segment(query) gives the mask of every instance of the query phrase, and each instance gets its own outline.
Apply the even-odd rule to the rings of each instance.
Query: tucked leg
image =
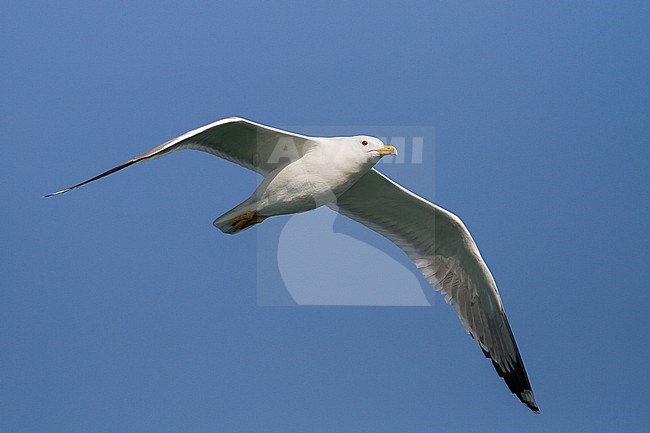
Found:
[[[257,215],[254,211],[249,211],[235,217],[229,222],[229,226],[234,234],[235,233],[238,232],[251,226],[259,223],[265,220],[267,217]]]

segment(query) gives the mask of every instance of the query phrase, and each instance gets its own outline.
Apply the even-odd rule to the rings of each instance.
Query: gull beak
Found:
[[[378,152],[380,156],[391,155],[395,156],[398,154],[397,149],[393,146],[386,145],[376,150]]]

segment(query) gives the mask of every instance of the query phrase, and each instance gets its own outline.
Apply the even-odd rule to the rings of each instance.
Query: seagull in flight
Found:
[[[456,215],[422,198],[383,175],[373,167],[384,156],[398,154],[396,149],[371,136],[333,137],[313,137],[289,132],[236,117],[230,117],[209,124],[183,134],[86,181],[45,196],[52,197],[80,187],[142,161],[159,157],[180,149],[195,149],[215,155],[261,174],[264,178],[250,197],[215,220],[213,224],[224,233],[233,234],[240,232],[273,216],[303,212],[325,205],[383,235],[404,251],[431,286],[442,293],[455,310],[463,325],[513,393],[532,411],[539,412],[527,374],[510,326],[494,279],[467,228]]]

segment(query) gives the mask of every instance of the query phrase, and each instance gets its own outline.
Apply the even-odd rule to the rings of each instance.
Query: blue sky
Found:
[[[322,2],[306,3],[192,2],[9,2],[0,17],[2,170],[2,249],[0,255],[0,430],[10,432],[399,432],[638,432],[648,430],[648,308],[648,175],[650,124],[649,6],[642,2]],[[281,229],[288,219],[269,221],[238,236],[224,236],[210,222],[246,197],[256,185],[256,175],[200,152],[183,152],[133,168],[51,201],[39,196],[89,177],[185,131],[231,114],[278,126],[331,127],[373,134],[383,125],[435,128],[435,158],[422,165],[381,166],[396,180],[458,214],[466,222],[497,281],[542,412],[534,416],[512,396],[439,295],[432,307],[262,307],[257,305],[258,238]],[[345,231],[402,260],[393,247],[361,227],[336,220]]]

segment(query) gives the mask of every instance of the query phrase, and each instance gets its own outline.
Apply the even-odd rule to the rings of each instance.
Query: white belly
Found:
[[[258,214],[264,216],[269,216],[302,212],[314,209],[322,205],[336,201],[336,197],[346,191],[364,173],[347,173],[341,170],[319,170],[319,166],[308,159],[303,158],[284,167],[277,173],[273,173],[264,179],[253,195],[255,201]]]

